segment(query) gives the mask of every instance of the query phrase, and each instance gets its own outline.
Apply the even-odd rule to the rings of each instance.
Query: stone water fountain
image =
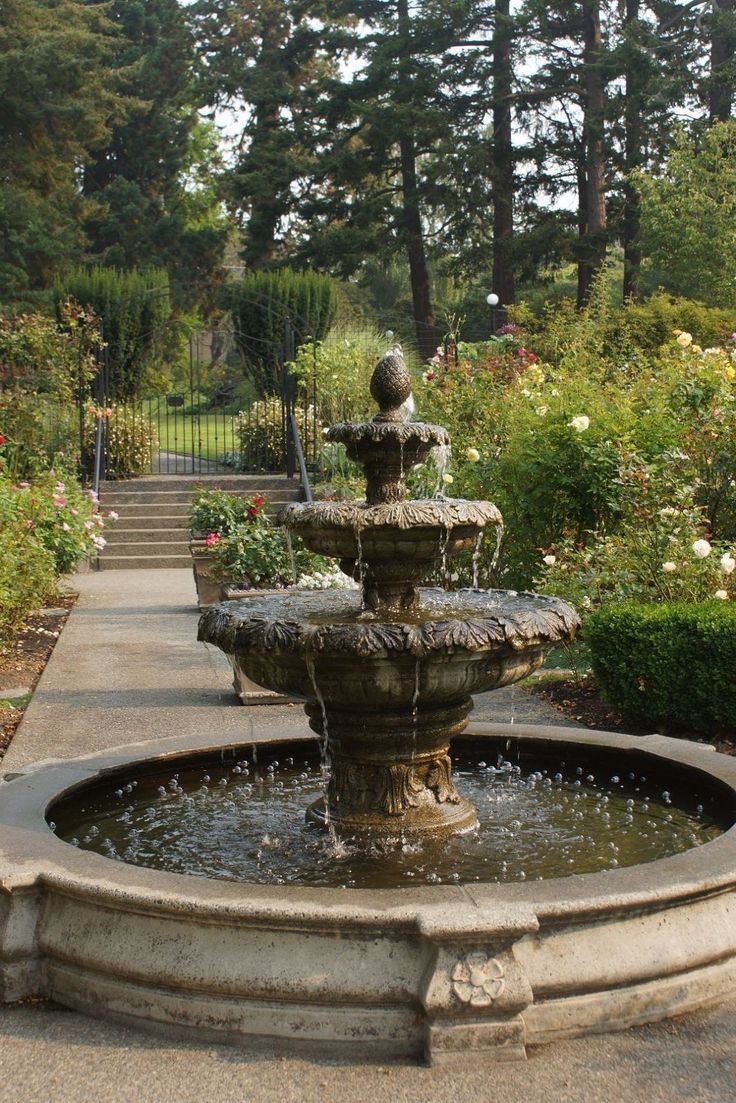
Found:
[[[309,817],[347,833],[444,835],[470,830],[477,822],[473,804],[459,795],[452,778],[450,741],[467,727],[473,694],[517,682],[539,667],[549,646],[572,638],[579,623],[573,608],[558,599],[518,592],[468,590],[451,593],[419,586],[451,557],[474,548],[485,529],[502,525],[501,513],[490,503],[441,498],[407,501],[405,476],[435,448],[450,444],[445,428],[404,419],[403,412],[411,394],[411,380],[399,351],[391,351],[379,362],[371,381],[371,393],[380,411],[370,422],[339,424],[328,430],[327,440],[345,445],[350,458],[363,466],[367,481],[365,502],[291,504],[283,515],[284,524],[312,551],[338,558],[346,572],[361,582],[358,594],[293,594],[213,607],[200,620],[200,639],[220,647],[251,679],[274,690],[306,697],[310,726],[323,738],[328,779],[326,796],[309,809]]]
[[[501,591],[421,589],[421,583],[501,521],[494,505],[441,499],[406,501],[405,474],[448,437],[442,428],[401,420],[410,385],[400,357],[389,355],[378,366],[371,389],[381,411],[370,423],[336,426],[329,431],[367,471],[366,502],[292,506],[284,520],[313,550],[336,556],[361,587],[354,593],[291,594],[217,606],[201,618],[200,637],[217,645],[257,683],[304,697],[312,733],[244,719],[242,736],[224,742],[211,707],[199,731],[168,739],[148,738],[105,752],[29,768],[0,782],[0,1001],[45,997],[71,1007],[192,1039],[357,1058],[421,1058],[434,1064],[524,1058],[527,1047],[677,1015],[736,992],[736,760],[689,741],[567,728],[468,723],[473,693],[516,682],[540,664],[546,648],[573,635],[578,622],[573,609],[557,599]]]

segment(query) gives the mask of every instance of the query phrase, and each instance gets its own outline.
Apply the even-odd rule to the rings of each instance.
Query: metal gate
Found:
[[[288,319],[284,325],[282,346],[278,351],[279,377],[271,394],[238,396],[238,386],[248,378],[235,359],[234,345],[223,340],[222,330],[193,333],[188,338],[188,365],[178,373],[178,386],[125,401],[116,400],[111,391],[106,349],[101,352],[92,395],[80,395],[81,464],[87,480],[97,485],[102,478],[116,479],[142,475],[190,475],[250,473],[283,473],[293,476],[300,467],[302,476],[318,466],[321,435],[315,386],[298,381],[289,368],[296,354],[297,331]],[[222,375],[221,385],[213,388],[213,376]]]

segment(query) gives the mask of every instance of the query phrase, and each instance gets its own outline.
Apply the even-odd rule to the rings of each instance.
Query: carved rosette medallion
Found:
[[[497,958],[489,956],[482,951],[474,951],[465,954],[454,967],[451,975],[453,992],[459,1001],[473,1007],[488,1007],[501,995],[505,987],[505,970]]]

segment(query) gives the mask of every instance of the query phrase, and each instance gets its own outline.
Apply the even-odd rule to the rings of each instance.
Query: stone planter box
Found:
[[[189,545],[192,558],[194,578],[197,592],[197,599],[201,611],[220,601],[221,580],[213,578],[213,572],[212,554],[204,538],[192,538]]]
[[[232,665],[234,677],[233,686],[242,704],[247,705],[280,704],[302,702],[297,698],[267,689],[251,680],[241,668],[235,656],[228,656]],[[239,589],[231,583],[221,583],[218,599],[222,601],[235,600],[241,600],[272,595],[283,595],[284,590],[253,589],[247,590]]]

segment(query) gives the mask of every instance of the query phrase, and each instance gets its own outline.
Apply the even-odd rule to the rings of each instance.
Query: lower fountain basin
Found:
[[[90,786],[119,789],[163,770],[169,777],[208,762],[223,768],[252,757],[252,744],[218,747],[207,737],[146,743],[31,770],[0,787],[0,994],[5,1001],[40,995],[88,1012],[180,1035],[257,1046],[261,1042],[343,1055],[417,1058],[437,1063],[523,1056],[527,1045],[654,1020],[703,1006],[736,991],[736,829],[736,762],[703,746],[655,736],[640,738],[570,729],[472,724],[473,759],[538,762],[541,771],[566,762],[565,770],[590,769],[611,785],[651,784],[696,816],[698,800],[719,836],[687,850],[628,866],[542,880],[415,883],[398,888],[338,888],[312,884],[240,883],[137,866],[70,845],[52,833],[47,821]],[[258,757],[308,755],[313,738],[288,749],[281,738],[258,743]]]

